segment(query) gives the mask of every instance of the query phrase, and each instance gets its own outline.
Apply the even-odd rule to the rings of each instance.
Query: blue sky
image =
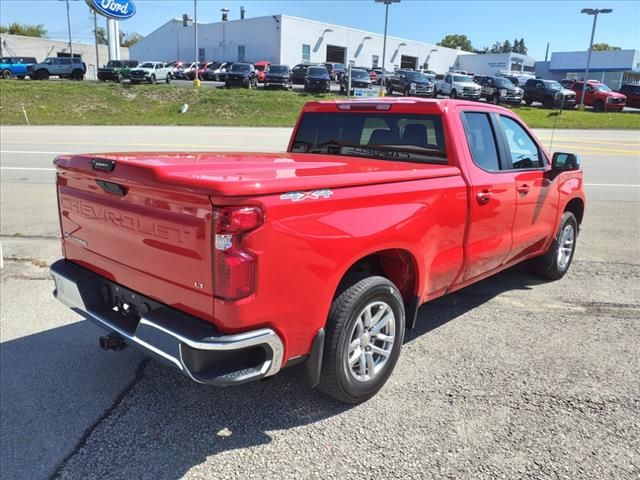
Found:
[[[579,13],[582,8],[614,8],[613,13],[599,17],[595,42],[604,42],[624,48],[640,48],[640,1],[624,1],[454,1],[403,0],[390,7],[389,34],[418,41],[437,42],[445,35],[455,33],[466,34],[476,48],[490,45],[497,40],[524,38],[530,54],[540,60],[544,58],[546,44],[550,41],[550,51],[570,51],[587,49],[593,19]],[[219,8],[230,8],[230,19],[238,18],[241,4],[246,7],[248,16],[272,15],[282,13],[382,33],[384,24],[383,6],[370,0],[327,0],[323,1],[307,0],[274,1],[262,0],[198,0],[198,19],[204,22],[219,21]],[[12,22],[44,24],[52,38],[67,38],[66,9],[63,0],[0,0],[0,24],[5,25]],[[193,0],[133,0],[138,8],[136,16],[120,24],[121,31],[147,34],[171,18],[193,12]],[[93,21],[86,3],[81,0],[71,1],[72,33],[75,41],[92,42]]]

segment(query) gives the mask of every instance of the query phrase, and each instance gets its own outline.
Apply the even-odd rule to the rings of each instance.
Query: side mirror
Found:
[[[554,152],[552,158],[552,170],[557,171],[572,171],[580,169],[580,163],[579,159],[577,155],[572,153]]]

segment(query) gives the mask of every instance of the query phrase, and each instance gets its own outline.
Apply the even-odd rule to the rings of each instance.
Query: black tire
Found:
[[[393,88],[391,83],[389,82],[386,87],[387,93],[387,95],[392,96],[393,94]]]
[[[13,73],[8,69],[6,69],[2,71],[2,78],[6,80],[12,79],[13,77]]]
[[[73,70],[72,73],[71,78],[74,80],[78,81],[82,81],[84,77],[84,73],[82,70],[76,69],[77,70]]]
[[[346,91],[343,85],[341,83],[340,88],[340,94],[345,94],[346,92]]]
[[[599,100],[595,102],[594,103],[593,108],[595,112],[604,112],[605,110],[605,105],[603,101]]]
[[[122,73],[118,73],[116,78],[116,82],[118,83],[122,83],[124,81],[124,77]]]
[[[170,84],[171,80],[171,74],[167,74],[165,79],[165,83],[168,84]]]
[[[20,80],[24,80],[26,76],[24,75],[17,75],[17,78]]]
[[[499,105],[500,101],[499,98],[499,94],[497,93],[493,95],[491,99],[491,103],[494,105]]]
[[[133,84],[137,84],[140,82],[137,80],[130,80],[130,83]]]
[[[50,76],[49,72],[48,71],[44,69],[41,69],[36,72],[36,78],[39,80],[48,80]]]
[[[534,102],[530,99],[526,99],[524,100],[526,105],[528,106],[532,106],[530,105]]]
[[[403,94],[405,97],[409,97],[411,94],[409,88],[405,88],[405,90],[404,90]]]
[[[546,96],[543,100],[543,107],[547,109],[549,109],[553,108],[553,106],[554,102],[552,97],[550,96]]]
[[[155,74],[152,74],[150,77],[150,84],[155,84],[156,82],[156,78]]]
[[[389,378],[399,357],[404,336],[405,324],[405,313],[401,295],[393,283],[384,277],[370,276],[365,278],[355,279],[345,284],[345,288],[332,303],[325,331],[326,333],[319,389],[326,394],[343,403],[356,404],[366,401],[377,393]],[[374,302],[382,302],[393,313],[394,327],[393,341],[387,358],[377,373],[370,379],[358,380],[352,372],[348,362],[349,346],[353,341],[351,336],[356,330],[360,315]],[[375,363],[384,357],[367,349],[374,348],[379,340],[375,339],[370,343],[370,329],[366,332],[367,338],[367,346],[358,348],[361,352],[359,358],[369,355]]]
[[[539,257],[532,259],[531,264],[532,269],[539,275],[548,279],[557,280],[563,277],[567,272],[571,264],[575,251],[578,232],[578,225],[577,220],[573,213],[569,212],[565,212],[561,219],[560,226],[549,248],[546,253]],[[560,242],[567,239],[565,232],[567,228],[572,230],[572,240],[570,252],[565,251],[569,257],[565,257],[566,261],[561,261],[561,253]],[[565,248],[567,245],[565,240]]]
[[[449,97],[452,99],[456,99],[457,97],[457,91],[454,89],[450,91]]]

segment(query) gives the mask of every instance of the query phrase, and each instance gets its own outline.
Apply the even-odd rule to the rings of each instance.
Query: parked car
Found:
[[[191,80],[195,80],[196,64],[192,63],[189,68],[185,70],[185,75],[186,79]],[[212,62],[199,62],[197,66],[198,75],[198,79],[203,79],[203,72]]]
[[[376,83],[381,86],[385,86],[386,84],[387,78],[392,75],[393,75],[393,72],[384,69],[378,68],[380,69],[374,69],[376,73],[377,77],[377,81]]]
[[[626,106],[633,108],[640,108],[640,85],[634,84],[623,84],[619,90],[619,93],[626,95]]]
[[[293,87],[292,86],[289,65],[271,64],[268,71],[265,73],[264,84],[264,88],[267,89],[271,87],[276,87],[289,89]]]
[[[243,63],[239,62],[237,63],[233,63],[229,70],[225,74],[224,79],[225,83],[225,87],[238,86],[242,86],[248,88],[256,88],[258,83],[256,71],[253,64],[249,63]]]
[[[37,62],[34,57],[0,57],[0,76],[4,79],[10,79],[16,77],[19,79],[23,79],[29,74],[29,66],[36,64]]]
[[[266,61],[262,61],[254,63],[254,67],[256,71],[258,80],[258,82],[264,82],[265,76],[265,75],[269,70],[271,63],[272,62]]]
[[[559,82],[564,88],[571,89],[571,87],[576,80],[572,79],[562,79],[564,80],[560,80]]]
[[[83,80],[86,72],[86,65],[80,58],[60,57],[49,57],[44,60],[44,62],[30,65],[28,65],[27,70],[31,79],[42,80],[47,80],[53,76],[61,78],[69,78],[75,80]]]
[[[410,70],[398,70],[393,74],[387,77],[386,84],[386,91],[389,96],[396,92],[400,93],[405,96],[413,96],[436,97],[435,84],[427,78],[424,74],[418,71]]]
[[[481,97],[494,104],[499,104],[504,103],[517,106],[521,104],[523,99],[523,89],[514,85],[511,81],[503,77],[494,77],[487,76],[479,78],[474,77],[474,81],[481,86]]]
[[[202,75],[202,80],[210,81],[214,81],[216,77],[216,70],[219,74],[219,69],[223,62],[212,62],[206,66],[203,70]]]
[[[317,65],[319,66],[312,66],[308,68],[305,80],[304,91],[308,91],[329,92],[331,80],[326,67]]]
[[[620,112],[624,109],[626,102],[626,96],[621,93],[615,92],[606,85],[594,80],[589,80],[586,84],[586,88],[584,98],[584,105],[593,107],[594,111],[598,112],[611,111],[616,111]],[[576,95],[576,103],[580,103],[583,88],[585,84],[581,81],[572,82],[570,89],[574,91]]]
[[[169,67],[171,68],[172,78],[177,79],[186,79],[186,70],[193,64],[190,62],[176,61],[168,64]]]
[[[328,71],[332,81],[339,82],[342,76],[346,73],[346,69],[344,63],[326,62],[322,64],[326,67]]]
[[[353,95],[355,88],[362,89],[366,89],[371,88],[373,83],[367,71],[363,69],[353,68],[351,70],[351,85],[350,94]],[[344,75],[340,80],[340,93],[344,94],[347,92],[348,84],[348,75]]]
[[[302,63],[294,66],[291,70],[291,77],[293,85],[304,85],[306,80],[308,68],[317,64],[306,63]]]
[[[97,76],[99,81],[109,81],[107,80],[115,81],[119,83],[126,79],[130,79],[131,69],[137,67],[139,63],[137,60],[111,60],[103,67],[98,69]]]
[[[232,66],[234,62],[216,62],[202,73],[205,80],[224,81],[225,74]]]
[[[442,80],[436,80],[436,94],[446,95],[453,99],[460,98],[472,100],[479,100],[481,93],[481,87],[473,82],[472,76],[452,73],[447,73]]]
[[[300,378],[341,402],[356,404],[375,396],[389,378],[400,355],[406,329],[415,328],[419,305],[463,288],[524,261],[545,279],[558,280],[568,272],[574,255],[584,211],[583,173],[575,154],[556,152],[552,157],[524,122],[507,108],[478,103],[471,111],[466,101],[386,98],[366,101],[310,102],[304,107],[285,153],[132,152],[107,154],[72,154],[56,157],[56,187],[63,258],[51,266],[56,299],[107,331],[100,339],[101,348],[119,350],[129,344],[173,367],[194,381],[213,386],[240,384],[274,375],[284,368],[295,368]],[[75,336],[56,346],[70,349]],[[511,337],[509,342],[528,342],[527,338]]]
[[[551,80],[535,79],[528,79],[524,86],[524,100],[527,105],[531,105],[534,102],[541,102],[544,108],[562,107],[564,109],[573,109],[576,104],[576,94],[571,90],[564,88],[559,82]]]
[[[151,61],[147,61],[140,64],[136,68],[131,70],[131,83],[135,84],[143,82],[154,84],[159,81],[164,81],[169,84],[172,78],[171,67],[166,66],[163,62]]]

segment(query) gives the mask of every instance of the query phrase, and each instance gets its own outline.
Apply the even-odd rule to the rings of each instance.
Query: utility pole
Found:
[[[196,89],[200,88],[200,80],[198,75],[199,71],[199,58],[198,35],[197,12],[197,0],[194,0],[194,28],[195,60],[194,85]]]
[[[73,49],[72,45],[71,28],[70,15],[70,11],[69,0],[66,0],[67,19],[68,25],[68,31],[69,45],[70,55],[73,60]]]
[[[385,6],[385,20],[384,31],[383,46],[382,65],[383,71],[386,71],[386,47],[387,35],[388,17],[389,5],[393,3],[399,3],[401,0],[375,0],[376,3],[383,3]]]
[[[586,90],[592,52],[595,32],[598,14],[607,14],[612,12],[612,9],[592,9],[586,8],[581,10],[581,13],[594,16],[593,24],[592,29],[589,47],[587,55],[587,61],[585,71],[585,75],[582,87],[580,102],[578,108],[580,110],[584,110],[584,99]]]
[[[99,48],[98,44],[97,23],[97,15],[95,10],[93,10],[94,24],[95,43],[96,65],[96,78],[97,76],[97,71],[99,67]]]

